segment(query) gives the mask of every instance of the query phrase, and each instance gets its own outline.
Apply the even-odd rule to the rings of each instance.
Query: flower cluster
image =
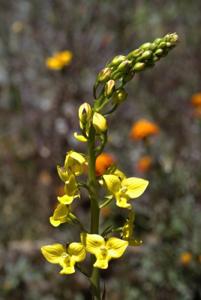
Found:
[[[128,246],[131,245],[129,241],[132,239],[133,232],[132,228],[133,224],[131,221],[133,213],[132,207],[129,201],[142,195],[148,185],[148,181],[143,179],[134,177],[126,178],[125,174],[116,168],[108,169],[115,162],[112,156],[106,153],[97,156],[95,166],[96,170],[96,174],[99,178],[100,183],[104,186],[107,191],[106,199],[110,200],[115,199],[117,207],[129,209],[130,216],[121,230],[121,238],[111,237],[106,239],[102,236],[97,234],[90,234],[86,232],[81,233],[80,243],[75,242],[71,243],[66,247],[60,244],[56,244],[44,246],[41,249],[44,256],[49,262],[58,264],[62,267],[61,274],[72,274],[75,270],[75,264],[84,260],[87,252],[97,256],[93,267],[104,269],[108,268],[108,262],[112,259],[118,258],[122,256]],[[49,220],[54,227],[77,220],[76,216],[72,213],[72,209],[71,205],[76,198],[80,198],[80,186],[77,178],[84,173],[85,168],[88,164],[89,156],[73,151],[69,151],[66,155],[65,161],[63,166],[57,166],[58,175],[64,184],[64,195],[57,197],[58,204]],[[75,137],[82,142],[89,140],[89,132],[92,127],[98,137],[107,130],[107,123],[105,117],[99,113],[94,112],[88,103],[85,103],[80,106],[78,114],[79,118],[80,128],[82,135],[76,134]],[[127,228],[131,234],[125,236],[125,228]],[[100,209],[106,205],[100,205]]]
[[[48,69],[55,70],[59,70],[63,69],[63,68],[71,63],[73,55],[71,51],[66,50],[66,51],[57,52],[52,56],[47,58],[46,61],[46,65]]]
[[[133,51],[126,56],[121,55],[116,57],[110,62],[106,66],[98,75],[94,87],[94,105],[92,106],[86,102],[80,106],[78,112],[80,132],[75,132],[74,136],[77,141],[85,143],[87,150],[86,154],[76,152],[72,150],[67,153],[63,166],[57,166],[58,174],[64,185],[64,194],[57,197],[58,203],[52,215],[49,220],[52,225],[56,227],[64,223],[72,223],[80,226],[80,240],[71,242],[66,245],[58,244],[58,243],[41,247],[42,255],[51,263],[61,265],[61,274],[71,274],[75,272],[75,268],[82,272],[82,266],[79,264],[84,261],[88,252],[92,257],[90,270],[91,274],[84,273],[89,278],[92,288],[92,293],[100,300],[100,285],[98,273],[98,269],[107,269],[109,261],[121,257],[129,246],[137,246],[141,245],[142,241],[138,241],[134,236],[134,222],[135,216],[132,200],[141,196],[147,188],[149,182],[145,179],[134,177],[128,177],[120,170],[116,167],[116,160],[110,154],[103,152],[107,141],[108,124],[107,117],[117,109],[118,105],[126,99],[127,95],[124,86],[135,74],[151,66],[174,47],[177,41],[177,34],[169,34],[164,37],[156,40],[152,43],[143,44],[140,48]],[[99,220],[102,210],[109,208],[111,203],[124,210],[126,217],[121,227],[113,225],[108,226],[100,235]],[[76,198],[79,204],[81,196],[81,188],[85,188],[89,195],[91,220],[90,229],[86,230],[81,221],[73,213],[73,203]],[[157,134],[159,130],[158,126],[145,120],[140,120],[131,131],[131,137],[138,139],[144,139],[149,136]],[[67,51],[63,53],[58,53],[47,61],[47,67],[54,69],[61,69],[64,65],[68,64],[72,57]],[[83,181],[86,174],[88,180]]]

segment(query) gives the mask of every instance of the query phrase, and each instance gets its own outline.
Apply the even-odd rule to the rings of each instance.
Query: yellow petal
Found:
[[[75,132],[74,135],[75,139],[81,142],[87,142],[87,138],[82,135],[77,134],[77,132]]]
[[[57,264],[61,262],[62,256],[66,251],[63,245],[59,244],[51,244],[53,245],[48,245],[41,247],[41,251],[43,255],[46,259],[48,261],[53,264]]]
[[[98,133],[99,133],[103,132],[107,130],[107,122],[104,116],[96,112],[95,112],[93,116],[93,118],[92,122],[95,129]]]
[[[123,208],[127,208],[127,209],[131,208],[131,204],[128,203],[127,200],[128,202],[128,197],[126,196],[121,195],[121,193],[116,193],[115,195],[116,201],[116,205],[119,207]]]
[[[121,181],[125,178],[126,178],[125,174],[121,171],[118,169],[116,169],[113,173],[114,176],[115,174],[118,178],[119,176],[119,178]]]
[[[97,259],[93,266],[97,268],[103,269],[107,269],[108,267],[108,263],[110,259],[109,257],[105,259]]]
[[[71,151],[67,153],[64,165],[65,165],[65,168],[69,170],[77,176],[81,175],[83,172],[84,168],[83,168],[86,161],[85,157],[81,154],[77,152],[73,151]]]
[[[122,186],[127,188],[126,195],[127,195],[131,198],[136,198],[142,195],[147,187],[149,183],[148,181],[140,178],[132,177],[131,178],[127,178],[122,181]]]
[[[65,256],[67,257],[63,259],[62,264],[61,264],[63,268],[60,272],[60,274],[71,274],[75,272],[75,266],[74,268],[75,262],[69,254],[68,256]]]
[[[128,246],[128,241],[125,241],[121,239],[113,237],[110,237],[106,243],[106,247],[108,250],[109,255],[113,258],[118,258],[122,256]]]
[[[85,248],[82,243],[78,243],[74,242],[75,243],[71,243],[68,248],[68,252],[71,257],[72,257],[73,261],[78,262],[80,262],[84,260],[86,256],[86,252]]]
[[[113,175],[104,175],[103,178],[109,191],[113,194],[117,193],[121,187],[121,182],[119,178],[117,177],[119,176]]]
[[[65,187],[65,193],[69,196],[74,196],[75,198],[75,194],[78,193],[77,184],[76,180],[74,175],[71,175],[69,178],[68,182],[66,182]]]
[[[72,196],[64,195],[60,197],[60,196],[57,197],[58,201],[62,204],[64,204],[68,205],[72,203],[74,199],[74,197]]]
[[[57,227],[58,226],[62,223],[63,223],[67,222],[68,218],[68,217],[70,210],[69,206],[67,206],[63,204],[58,204],[55,210],[54,211],[53,216],[50,217],[50,222],[53,226]]]
[[[105,241],[103,237],[99,235],[95,234],[85,234],[87,235],[82,235],[81,238],[82,243],[85,245],[87,251],[93,254],[97,254],[97,252],[100,247],[105,245]]]
[[[69,180],[69,175],[70,175],[64,167],[57,166],[57,171],[60,178],[63,182],[65,182]]]

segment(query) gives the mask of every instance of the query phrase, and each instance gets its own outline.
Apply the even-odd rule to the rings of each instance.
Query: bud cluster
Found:
[[[121,55],[114,57],[112,61],[108,63],[104,69],[99,73],[96,80],[95,89],[95,95],[98,87],[101,83],[103,85],[103,89],[97,100],[102,100],[102,102],[104,98],[112,98],[112,103],[118,105],[126,99],[127,95],[124,89],[124,85],[133,78],[134,74],[147,69],[145,68],[153,67],[155,63],[161,58],[167,55],[170,50],[175,46],[178,40],[178,35],[175,33],[165,35],[163,38],[157,38],[151,43],[145,43],[138,48],[130,52],[127,56]]]

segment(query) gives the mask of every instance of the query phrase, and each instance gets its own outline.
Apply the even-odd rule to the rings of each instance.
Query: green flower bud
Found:
[[[162,41],[159,45],[160,48],[166,48],[166,42]]]
[[[161,56],[163,54],[163,50],[159,48],[159,49],[156,50],[154,54],[158,56]]]
[[[134,65],[133,70],[133,71],[137,72],[141,71],[146,67],[145,63],[141,62],[138,62]]]
[[[140,49],[147,50],[149,50],[152,44],[148,42],[149,43],[145,43],[140,46]]]
[[[162,38],[158,38],[154,40],[154,44],[159,45],[160,43],[161,41],[162,43]]]
[[[151,57],[152,53],[152,51],[148,50],[146,50],[141,56],[142,61],[143,59],[147,59]]]
[[[115,104],[119,104],[126,100],[127,96],[128,95],[124,89],[119,89],[115,91],[112,98],[112,102]]]
[[[126,60],[121,63],[120,64],[117,69],[118,72],[126,72],[129,68],[129,67],[131,64],[132,63],[128,60]]]
[[[122,76],[122,72],[116,72],[118,71],[115,72],[111,75],[112,79],[117,80],[121,78]]]
[[[134,58],[136,58],[140,56],[143,52],[143,50],[141,49],[137,49],[135,50],[134,50],[128,54],[127,58],[129,59]]]
[[[117,55],[119,56],[114,57],[111,63],[110,62],[110,66],[117,66],[121,63],[126,59],[126,56],[122,55]]]
[[[115,88],[115,81],[114,80],[110,80],[106,83],[105,87],[105,91],[103,92],[105,92],[105,96],[109,98],[112,94]]]
[[[110,77],[112,70],[109,68],[104,68],[98,75],[98,81],[101,82],[105,82],[110,79]]]

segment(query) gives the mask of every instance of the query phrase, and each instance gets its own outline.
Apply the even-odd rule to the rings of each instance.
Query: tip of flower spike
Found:
[[[179,40],[178,34],[175,32],[176,33],[167,34],[165,37],[166,41],[170,42],[172,44],[176,44]]]

